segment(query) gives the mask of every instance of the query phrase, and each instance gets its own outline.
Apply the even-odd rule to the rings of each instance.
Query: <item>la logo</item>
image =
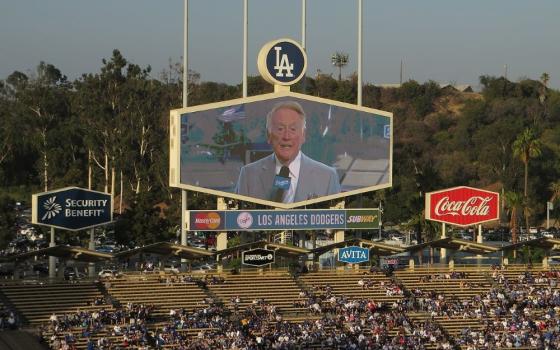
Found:
[[[276,52],[276,64],[274,68],[276,71],[276,77],[284,77],[284,76],[289,78],[293,77],[292,71],[294,67],[293,63],[290,63],[287,54],[282,54],[279,52],[283,49],[279,46],[275,46],[274,49]]]

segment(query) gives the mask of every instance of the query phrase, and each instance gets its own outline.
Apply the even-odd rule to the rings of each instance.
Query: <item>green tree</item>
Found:
[[[71,85],[63,74],[53,65],[41,61],[36,70],[36,77],[30,80],[20,72],[15,72],[7,78],[13,90],[13,96],[17,104],[14,108],[19,118],[19,135],[25,135],[39,154],[40,159],[37,164],[43,189],[48,190],[54,170],[67,168],[64,163],[54,163],[53,159],[56,153],[61,159],[60,155],[65,152],[66,143],[59,139],[57,133],[61,131],[65,121],[70,117],[70,107],[68,95]]]
[[[554,202],[560,199],[560,180],[554,182],[549,185],[549,188],[552,193],[551,197],[550,198],[550,202]]]
[[[524,165],[524,202],[527,207],[528,203],[528,189],[529,167],[529,163],[530,159],[540,156],[542,152],[542,144],[535,134],[533,130],[528,128],[524,130],[522,134],[519,135],[512,145],[514,156],[520,159]],[[526,229],[529,230],[529,217],[525,214]],[[525,213],[528,214],[528,210],[525,210]]]
[[[0,249],[4,249],[10,241],[14,238],[15,234],[15,227],[16,219],[14,213],[14,208],[15,204],[14,200],[9,197],[5,195],[0,195]]]
[[[506,207],[510,216],[509,226],[511,231],[512,240],[512,244],[517,243],[518,237],[518,215],[520,210],[523,206],[523,197],[519,193],[513,192],[506,192],[504,198]]]

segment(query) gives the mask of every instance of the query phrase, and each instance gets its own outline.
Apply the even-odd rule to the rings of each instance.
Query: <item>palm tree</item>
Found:
[[[543,72],[540,78],[540,79],[544,87],[546,88],[548,83],[550,79],[550,78],[549,74],[545,72],[544,74]]]
[[[557,181],[550,184],[549,187],[549,188],[552,193],[552,195],[550,199],[550,202],[553,203],[556,201],[560,200],[560,180],[557,180]],[[558,220],[558,218],[556,218],[556,220],[554,224],[555,225]]]
[[[552,195],[550,199],[550,202],[554,202],[559,199],[560,199],[560,180],[557,180],[557,181],[550,184],[549,187],[549,188],[552,193]]]
[[[539,98],[539,100],[543,106],[543,117],[546,118],[547,116],[547,106],[545,102],[547,98],[547,85],[550,79],[549,74],[545,72],[544,74],[543,72],[540,78],[542,86],[541,85],[541,90]]]
[[[518,218],[518,214],[520,209],[523,205],[523,197],[519,193],[515,192],[509,192],[509,191],[504,194],[505,204],[507,209],[510,216],[510,220],[509,224],[511,232],[512,240],[512,244],[518,243],[517,242]]]
[[[541,150],[542,146],[541,142],[540,142],[532,129],[527,128],[517,137],[512,146],[514,156],[520,159],[524,165],[524,199],[525,205],[528,205],[528,168],[530,159],[540,156],[542,152]],[[529,230],[529,219],[528,215],[525,215],[526,229]],[[528,209],[524,211],[528,214]]]

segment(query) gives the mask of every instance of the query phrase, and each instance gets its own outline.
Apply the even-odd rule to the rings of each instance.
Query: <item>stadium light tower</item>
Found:
[[[348,64],[349,56],[347,53],[340,52],[336,52],[336,53],[332,55],[331,60],[332,64],[336,67],[338,67],[339,71],[338,79],[340,82],[341,78],[341,72],[342,68]]]

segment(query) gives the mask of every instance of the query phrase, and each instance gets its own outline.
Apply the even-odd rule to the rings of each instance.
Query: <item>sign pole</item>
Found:
[[[94,251],[95,249],[95,245],[94,228],[90,229],[90,238],[89,245],[88,249]],[[88,266],[88,276],[91,278],[95,278],[95,273],[96,271],[94,262],[90,262]]]
[[[49,279],[54,279],[56,276],[56,257],[53,256],[49,256]],[[56,245],[55,240],[55,228],[51,226],[50,233],[50,240],[49,247],[53,247]]]
[[[95,249],[95,243],[94,230],[92,227],[90,230],[90,238],[89,245],[88,249],[92,251],[96,250]],[[91,279],[95,278],[95,263],[91,261],[88,265],[88,275]],[[88,182],[88,189],[91,190],[91,182],[92,181]],[[121,204],[122,202],[122,190],[121,192]]]
[[[446,248],[440,248],[440,263],[444,263],[447,255]],[[447,237],[446,234],[446,223],[442,222],[442,226],[441,237],[443,239]]]

